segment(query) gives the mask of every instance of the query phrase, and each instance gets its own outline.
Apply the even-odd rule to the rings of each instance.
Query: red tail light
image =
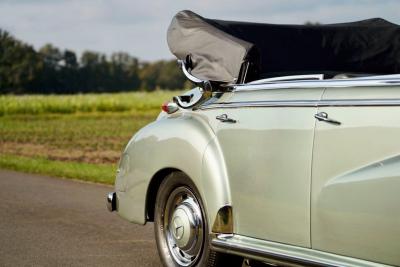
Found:
[[[165,112],[169,114],[176,112],[179,109],[176,103],[172,102],[166,102],[162,104],[161,109]]]

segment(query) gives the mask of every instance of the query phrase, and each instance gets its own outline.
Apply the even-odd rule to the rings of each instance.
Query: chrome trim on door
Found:
[[[326,266],[337,267],[341,266],[352,267],[378,267],[389,266],[363,260],[329,253],[302,247],[295,246],[274,242],[238,235],[235,235],[226,236],[222,235],[212,235],[211,238],[212,249],[221,252],[239,255],[253,259],[269,262],[273,261],[283,263],[289,263],[293,265],[308,266]]]
[[[254,101],[232,102],[225,102],[208,104],[198,107],[201,109],[232,108],[253,107],[338,107],[361,106],[400,106],[400,99],[336,99],[330,100],[302,100],[264,101]]]

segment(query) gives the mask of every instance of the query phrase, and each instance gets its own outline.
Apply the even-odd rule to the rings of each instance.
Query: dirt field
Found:
[[[160,111],[160,105],[178,92],[158,92],[154,93],[134,93],[98,95],[97,101],[95,95],[65,96],[31,96],[30,101],[28,96],[1,96],[0,103],[5,104],[2,108],[3,114],[0,118],[0,167],[19,170],[18,157],[27,162],[23,165],[31,165],[30,169],[24,166],[24,171],[54,175],[59,176],[64,172],[54,170],[50,174],[43,165],[47,165],[52,162],[57,162],[54,168],[68,169],[72,163],[83,164],[88,168],[105,167],[108,171],[103,175],[111,177],[105,179],[111,183],[114,175],[113,171],[108,170],[114,170],[118,161],[121,152],[133,134],[142,127],[155,119]]]

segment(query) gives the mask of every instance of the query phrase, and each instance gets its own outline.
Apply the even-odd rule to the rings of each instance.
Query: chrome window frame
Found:
[[[252,84],[250,85],[257,84],[263,84],[271,82],[290,81],[312,80],[323,80],[324,78],[324,74],[312,74],[310,75],[295,75],[285,76],[275,77],[258,80],[252,81],[245,84]]]
[[[232,92],[235,93],[263,90],[292,89],[300,88],[305,89],[337,88],[374,87],[400,87],[400,74],[390,75],[374,76],[341,80],[343,79],[324,80],[290,81],[276,83],[254,84],[245,84],[234,86]],[[291,100],[274,100],[252,101],[243,101],[239,102],[235,101],[227,102],[205,103],[197,108],[204,110],[208,109],[229,108],[260,107],[339,107],[362,106],[400,106],[400,98],[384,98],[380,99],[331,99],[309,100],[305,99]]]
[[[233,92],[247,91],[262,90],[285,89],[308,88],[315,88],[338,87],[370,87],[389,86],[400,85],[400,74],[394,74],[392,75],[387,75],[371,76],[354,78],[344,79],[317,80],[287,81],[268,82],[260,84],[254,84],[250,83],[246,84],[238,84],[233,87]]]

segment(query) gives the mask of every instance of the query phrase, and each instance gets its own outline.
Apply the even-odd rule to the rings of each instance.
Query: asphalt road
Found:
[[[129,223],[120,218],[117,214],[108,212],[105,205],[105,196],[107,192],[112,191],[113,187],[67,180],[0,170],[0,266],[160,266],[153,234],[153,225],[140,226]]]

